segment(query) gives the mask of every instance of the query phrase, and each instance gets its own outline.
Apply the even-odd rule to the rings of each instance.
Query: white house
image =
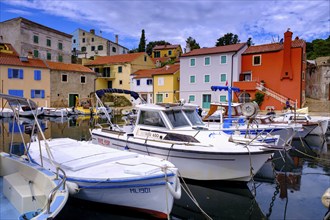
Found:
[[[153,103],[153,79],[152,75],[155,71],[155,69],[142,69],[144,70],[139,70],[132,74],[131,75],[131,90],[136,92],[140,94],[143,99],[148,103]],[[139,104],[137,103],[136,103],[134,104]]]
[[[239,43],[237,44],[208,48],[196,49],[184,54],[180,58],[180,98],[200,106],[203,108],[209,108],[211,102],[227,101],[227,92],[223,91],[211,92],[211,86],[227,85],[231,86],[233,81],[238,81],[241,70],[241,55],[247,48],[247,43]]]

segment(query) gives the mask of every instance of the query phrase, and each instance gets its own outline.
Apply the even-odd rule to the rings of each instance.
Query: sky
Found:
[[[94,29],[96,34],[114,42],[115,35],[119,35],[119,44],[130,49],[137,48],[140,40],[142,29],[145,30],[146,42],[164,40],[172,44],[180,44],[184,49],[188,37],[194,38],[201,47],[214,47],[218,38],[222,37],[227,33],[237,34],[241,42],[246,42],[250,36],[253,43],[257,45],[278,42],[289,28],[293,33],[293,38],[298,37],[308,42],[318,39],[327,39],[330,34],[330,0],[166,0],[44,0],[0,0],[0,22],[18,17],[22,17],[68,34],[72,34],[78,28],[88,31]]]

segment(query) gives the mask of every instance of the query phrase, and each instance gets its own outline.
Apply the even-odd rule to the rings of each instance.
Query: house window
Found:
[[[204,81],[205,83],[209,83],[210,81],[210,75],[204,75]]]
[[[85,43],[85,38],[82,38],[82,42]]]
[[[169,57],[170,56],[172,55],[172,51],[170,49],[168,52]]]
[[[51,60],[51,53],[48,52],[47,55],[47,60]]]
[[[204,60],[204,65],[206,66],[210,65],[210,57],[205,57]]]
[[[23,76],[23,69],[14,69],[8,68],[8,78],[11,79],[11,78],[16,79],[21,79],[25,78]]]
[[[167,93],[165,93],[165,98],[168,98],[169,96],[169,94]]]
[[[37,44],[38,44],[39,41],[39,37],[36,35],[34,35],[33,38],[33,42]]]
[[[64,82],[68,82],[68,76],[66,74],[62,74],[61,77],[61,81]]]
[[[81,83],[81,84],[85,84],[86,82],[86,76],[81,76],[81,81],[80,79]]]
[[[253,58],[253,66],[256,66],[261,65],[261,55],[254,55]]]
[[[110,77],[110,67],[106,67],[104,68],[103,69],[103,75],[101,76],[106,77]]]
[[[196,77],[197,76],[193,75],[191,76],[190,77],[190,83],[195,83],[196,81],[195,77],[196,79]]]
[[[39,80],[37,81],[41,80],[41,70],[34,70],[34,80]]]
[[[220,82],[226,82],[227,80],[227,74],[220,74]]]
[[[202,99],[202,108],[206,108],[209,109],[210,107],[211,99],[211,95],[209,94],[203,94]]]
[[[197,59],[193,58],[191,59],[190,60],[190,67],[194,67],[196,64],[196,60]]]
[[[152,79],[147,79],[147,85],[152,85]]]
[[[35,58],[38,58],[39,57],[39,53],[38,50],[34,50],[34,52],[33,53]]]
[[[91,46],[91,51],[95,51],[95,46]]]
[[[85,32],[83,32],[82,35],[85,36]]]
[[[138,80],[140,79],[136,80],[137,86],[140,86],[140,80]]]
[[[118,73],[122,73],[122,66],[119,66],[118,69]]]
[[[119,80],[119,84],[122,85],[122,80]]]
[[[48,39],[46,41],[46,46],[51,47],[51,41],[52,40]]]
[[[154,51],[154,58],[159,58],[160,56],[160,51]]]
[[[158,103],[162,103],[163,101],[163,94],[156,94],[156,102]]]
[[[76,39],[73,39],[73,43],[76,43]]]
[[[112,52],[116,53],[116,48],[114,47],[112,47]]]
[[[147,56],[144,56],[144,62],[148,61],[147,60]]]
[[[220,57],[220,63],[222,64],[226,64],[227,62],[227,56],[225,55],[221,56]]]
[[[43,90],[31,90],[31,98],[45,98],[45,91]]]
[[[8,94],[11,95],[22,97],[24,97],[24,91],[22,90],[8,90]]]
[[[164,84],[164,79],[165,78],[162,77],[158,78],[158,84],[159,86],[163,86]]]
[[[58,49],[61,50],[63,49],[63,45],[62,42],[59,42],[58,45]]]
[[[226,102],[226,95],[220,95],[220,102]]]
[[[103,50],[103,45],[98,45],[98,50],[101,51]]]
[[[86,50],[86,47],[82,47],[81,50],[83,52],[87,51]]]
[[[62,55],[58,55],[58,60],[59,62],[63,62],[63,56]]]
[[[94,38],[91,38],[91,41],[94,42]]]
[[[240,94],[238,98],[240,103],[244,103],[249,102],[251,101],[251,97],[249,93],[244,92]]]
[[[189,100],[187,101],[191,102],[194,102],[195,100],[195,96],[193,95],[189,95]]]

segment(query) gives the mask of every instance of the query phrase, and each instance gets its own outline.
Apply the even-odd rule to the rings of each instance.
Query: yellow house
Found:
[[[152,57],[152,58],[156,58],[167,57],[174,59],[180,57],[182,53],[182,49],[180,45],[157,45],[153,48]]]
[[[153,91],[154,103],[174,103],[179,101],[179,93],[180,87],[179,89],[180,82],[179,84],[180,76],[180,64],[175,64],[171,65],[167,65],[159,69],[155,70],[156,71],[152,74],[153,78]]]
[[[31,99],[39,106],[45,106],[50,103],[50,71],[46,65],[42,60],[36,59],[32,59],[29,57],[19,57],[19,56],[10,44],[0,43],[0,85],[1,93],[19,96]],[[4,105],[3,100],[1,105]]]
[[[98,75],[95,86],[97,91],[99,89],[114,88],[131,90],[131,74],[141,69],[150,69],[155,67],[155,65],[149,56],[146,53],[142,52],[140,53],[136,53],[108,56],[96,57],[96,59],[85,64],[88,67],[94,70]]]

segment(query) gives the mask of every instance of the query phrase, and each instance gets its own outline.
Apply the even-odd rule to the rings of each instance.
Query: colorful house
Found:
[[[98,57],[94,60],[88,62],[84,65],[90,68],[98,74],[95,84],[95,89],[115,88],[122,89],[131,90],[131,74],[141,69],[150,69],[155,67],[154,63],[148,55],[143,52],[135,53],[118,55]]]
[[[289,30],[284,33],[284,39],[277,43],[251,46],[242,54],[242,70],[238,81],[234,81],[233,85],[241,89],[238,100],[242,102],[252,100],[254,99],[257,92],[263,93],[265,96],[260,108],[263,109],[270,109],[281,110],[285,107],[285,103],[288,97],[292,100],[291,105],[297,102],[297,106],[298,108],[302,107],[305,101],[305,86],[306,62],[305,41],[297,37],[292,41],[292,34]]]
[[[226,91],[216,92],[211,92],[211,86],[218,85],[232,85],[232,82],[239,80],[239,75],[241,72],[241,55],[247,48],[247,43],[239,43],[237,44],[207,48],[196,49],[184,54],[180,58],[180,98],[188,101],[191,103],[196,104],[204,108],[209,108],[211,102],[224,102],[228,100],[228,95]]]
[[[139,70],[132,74],[131,77],[132,77],[131,82],[132,82],[131,86],[131,90],[139,93],[142,98],[148,103],[153,103],[153,77],[152,75],[155,71],[155,69],[142,69],[144,70]]]
[[[179,101],[180,79],[180,64],[174,64],[172,65],[167,65],[161,68],[157,69],[152,73],[153,79],[153,92],[154,102],[157,103],[175,103]]]
[[[173,59],[180,57],[182,53],[182,49],[180,45],[156,45],[153,49],[152,54],[152,58],[156,58],[169,57]]]

